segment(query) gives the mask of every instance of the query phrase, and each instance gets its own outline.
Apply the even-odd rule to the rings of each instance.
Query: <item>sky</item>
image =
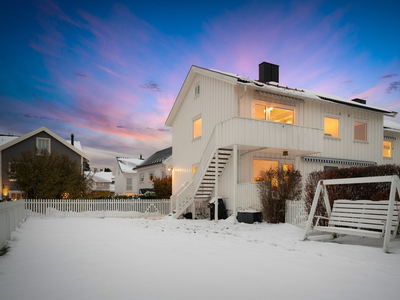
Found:
[[[23,135],[43,126],[67,140],[72,133],[89,156],[91,168],[112,168],[116,157],[138,158],[141,153],[146,158],[157,151],[172,145],[172,130],[164,124],[191,65],[223,71],[258,80],[258,64],[267,61],[280,66],[280,84],[333,94],[349,99],[358,98],[367,99],[367,104],[400,112],[400,1],[268,1],[205,0],[196,2],[186,1],[117,1],[7,0],[0,3],[0,108],[0,134]],[[390,120],[400,123],[400,116]]]

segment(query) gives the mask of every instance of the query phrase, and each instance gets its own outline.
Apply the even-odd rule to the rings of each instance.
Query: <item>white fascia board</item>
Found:
[[[20,137],[9,142],[5,144],[0,147],[0,151],[1,151],[14,145],[35,135],[43,131],[45,132],[72,150],[77,153],[81,156],[87,159],[89,159],[89,158],[86,154],[70,144],[66,140],[62,138],[45,127],[41,127],[37,129]]]

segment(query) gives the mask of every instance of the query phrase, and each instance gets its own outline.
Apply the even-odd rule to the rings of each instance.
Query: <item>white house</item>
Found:
[[[123,195],[132,196],[138,194],[138,185],[137,172],[133,169],[145,161],[141,158],[141,155],[139,159],[131,158],[117,157],[113,169],[113,173],[115,177],[115,195]]]
[[[371,106],[361,99],[348,100],[337,96],[290,87],[279,84],[279,66],[264,62],[259,65],[259,80],[253,80],[233,74],[192,66],[184,82],[165,124],[173,128],[173,155],[171,163],[173,170],[173,194],[172,199],[178,216],[187,209],[206,205],[207,201],[216,195],[224,199],[228,212],[236,214],[236,209],[259,208],[255,186],[260,170],[272,167],[297,168],[305,178],[310,171],[339,167],[400,163],[400,151],[396,145],[400,139],[400,128],[393,122],[384,123],[384,117],[395,117],[397,112]],[[217,165],[219,172],[214,172]]]
[[[134,169],[138,174],[138,186],[139,194],[143,194],[149,191],[150,192],[154,191],[153,188],[153,180],[155,177],[159,178],[163,178],[167,175],[171,175],[171,169],[168,168],[170,164],[170,158],[172,155],[172,147],[170,147],[156,152],[135,168]]]
[[[98,172],[89,171],[85,171],[85,175],[92,180],[91,186],[91,190],[94,191],[105,191],[114,192],[115,190],[114,175],[110,172],[106,172],[102,171]]]

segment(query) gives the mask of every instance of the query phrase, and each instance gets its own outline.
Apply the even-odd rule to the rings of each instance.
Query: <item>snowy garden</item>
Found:
[[[231,218],[216,223],[209,220],[189,220],[166,217],[156,220],[144,219],[94,218],[55,218],[29,217],[11,236],[8,252],[0,258],[0,300],[19,299],[175,299],[381,299],[399,299],[397,285],[400,279],[400,239],[391,240],[389,254],[382,252],[382,239],[376,239],[347,236],[335,240],[311,237],[309,241],[301,241],[305,230],[289,224],[245,223],[233,224]]]

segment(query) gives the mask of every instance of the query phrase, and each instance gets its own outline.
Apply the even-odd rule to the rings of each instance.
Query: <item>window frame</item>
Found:
[[[353,122],[353,141],[356,142],[368,142],[368,131],[369,131],[368,129],[369,125],[368,127],[368,122],[365,120],[358,119],[354,119]],[[356,122],[365,124],[366,128],[365,136],[365,140],[360,140],[355,138],[355,124]]]
[[[263,100],[253,99],[252,104],[252,113],[251,117],[252,119],[269,121],[270,122],[293,125],[297,125],[296,123],[297,119],[296,115],[297,111],[297,107],[295,106],[291,106],[274,102],[265,101]],[[268,112],[271,107],[275,108],[288,110],[293,111],[293,123],[287,123],[275,121],[271,121],[270,113]],[[256,119],[255,116],[255,111],[256,105],[260,105],[265,106],[265,111],[266,109],[265,115],[265,119]]]
[[[36,137],[36,147],[40,153],[41,149],[46,149],[47,149],[49,154],[51,153],[51,140],[50,138]],[[43,141],[42,140],[48,141],[48,148],[49,146],[48,150],[47,148],[39,148],[39,141]]]
[[[133,179],[131,178],[126,178],[126,191],[132,191],[133,189]],[[129,179],[130,181],[130,185],[128,183]],[[128,187],[130,186],[130,188]]]
[[[323,116],[323,124],[324,134],[324,138],[340,140],[341,138],[341,124],[342,120],[341,119],[341,115],[326,114],[326,112]],[[336,119],[338,120],[338,135],[337,137],[328,135],[325,132],[325,118]]]
[[[200,83],[196,83],[194,86],[195,90],[194,94],[194,98],[195,98],[199,97],[201,92]]]
[[[393,141],[392,141],[388,139],[384,138],[382,146],[383,148],[382,147],[383,153],[383,158],[386,159],[392,159],[393,157]],[[384,148],[385,150],[384,146],[385,142],[388,143],[390,143],[390,156],[385,156],[384,153]]]
[[[154,178],[154,172],[149,172],[149,180],[147,181],[152,182],[153,182]]]
[[[203,121],[202,123],[202,118],[201,114],[199,115],[195,116],[197,117],[192,118],[192,140],[196,140],[201,138],[202,136],[202,127]],[[195,123],[200,120],[201,124],[200,125],[200,135],[195,136]]]
[[[145,181],[145,174],[144,173],[140,173],[139,176],[140,183],[144,183]]]

